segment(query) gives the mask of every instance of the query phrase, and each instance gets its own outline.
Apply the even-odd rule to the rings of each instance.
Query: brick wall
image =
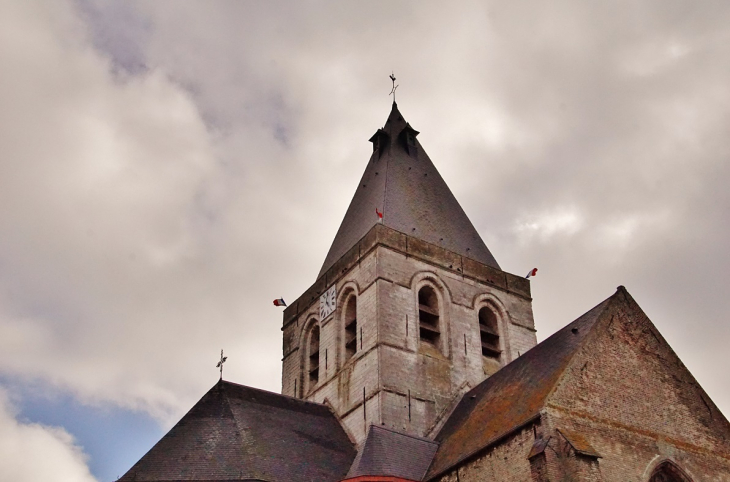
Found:
[[[626,293],[626,303],[616,303],[597,321],[566,369],[542,411],[534,432],[525,429],[467,461],[438,480],[445,482],[477,482],[491,480],[575,481],[647,482],[658,465],[667,460],[675,464],[694,481],[730,482],[730,425],[700,387],[653,325]],[[535,435],[546,444],[527,461]]]
[[[648,480],[652,466],[664,459],[674,460],[697,481],[730,481],[730,426],[643,312],[631,300],[629,304],[617,310],[596,326],[583,348],[575,357],[548,403],[547,415],[552,426],[569,428],[584,435],[601,455],[600,465],[604,480],[639,481]]]
[[[533,427],[526,427],[503,441],[497,446],[473,458],[458,468],[439,478],[436,482],[526,482],[531,480],[531,468],[528,459],[534,440]]]

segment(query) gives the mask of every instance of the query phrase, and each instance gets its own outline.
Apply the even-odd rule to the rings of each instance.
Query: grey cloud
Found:
[[[143,408],[170,422],[215,380],[214,359],[222,345],[229,354],[228,379],[277,391],[279,383],[280,315],[270,300],[297,297],[314,279],[369,156],[368,137],[385,121],[390,103],[388,73],[396,71],[399,106],[503,268],[520,274],[537,265],[540,271],[533,285],[538,336],[542,339],[608,296],[618,284],[625,284],[721,409],[730,407],[727,375],[718,370],[729,334],[724,322],[728,309],[722,277],[728,270],[727,241],[728,118],[730,71],[728,7],[723,3],[627,3],[620,6],[535,2],[439,4],[434,2],[340,3],[124,3],[89,2],[58,15],[35,16],[16,6],[16,22],[26,26],[0,58],[16,75],[4,74],[1,157],[4,215],[0,225],[0,327],[7,341],[0,351],[0,369],[19,377],[38,377],[72,390],[85,401]],[[38,363],[18,363],[18,357],[31,352]]]

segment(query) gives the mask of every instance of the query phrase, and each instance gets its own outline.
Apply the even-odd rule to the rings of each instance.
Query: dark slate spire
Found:
[[[492,267],[500,269],[498,264],[416,138],[418,134],[404,119],[394,102],[385,126],[377,131],[370,140],[374,146],[373,153],[327,256],[318,277],[322,275],[366,234],[378,221],[377,210],[384,213],[383,224],[395,230],[439,246]]]

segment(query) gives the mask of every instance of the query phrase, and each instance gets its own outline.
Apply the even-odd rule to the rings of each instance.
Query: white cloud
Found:
[[[553,241],[553,238],[557,236],[564,238],[568,238],[576,234],[583,229],[584,223],[583,217],[575,206],[569,206],[565,207],[558,207],[542,213],[533,213],[526,218],[517,221],[515,227],[516,235],[523,244],[528,244],[535,239],[542,243]],[[569,242],[563,238],[562,242]]]
[[[92,482],[97,481],[91,474],[87,465],[87,457],[79,446],[75,444],[73,437],[62,428],[22,422],[18,421],[6,393],[0,390],[0,453],[3,461],[0,465],[0,480],[19,482],[36,482],[42,480],[61,480],[71,482]]]
[[[274,390],[279,387],[281,316],[270,300],[295,298],[313,282],[369,156],[368,139],[388,114],[391,68],[398,78],[399,107],[503,267],[519,274],[541,268],[533,286],[538,332],[541,339],[608,296],[618,283],[626,285],[673,345],[724,411],[730,406],[727,375],[703,369],[720,365],[728,336],[721,323],[728,308],[720,284],[705,281],[727,270],[728,154],[728,12],[724,3],[697,6],[689,19],[678,4],[644,2],[620,9],[578,2],[367,3],[234,3],[92,2],[6,3],[0,16],[0,204],[0,372],[22,379],[39,379],[63,387],[87,403],[110,403],[146,410],[168,422],[187,409],[218,377],[214,366],[221,347],[229,356],[225,374],[229,379]]]
[[[0,223],[0,260],[4,268],[0,278],[0,330],[0,365],[5,373],[50,381],[73,391],[86,400],[107,401],[150,410],[161,416],[166,411],[180,409],[174,390],[151,381],[159,379],[161,361],[150,357],[175,330],[175,325],[200,310],[198,301],[180,292],[206,289],[196,282],[195,261],[200,255],[199,234],[206,183],[213,182],[215,158],[208,132],[190,95],[169,79],[163,71],[156,68],[134,76],[112,71],[112,61],[92,48],[84,25],[70,6],[61,2],[45,6],[31,3],[7,4],[0,19],[0,61],[2,65],[0,156],[0,203],[4,210]],[[201,334],[202,326],[187,329],[190,342]],[[171,366],[184,354],[166,355]]]

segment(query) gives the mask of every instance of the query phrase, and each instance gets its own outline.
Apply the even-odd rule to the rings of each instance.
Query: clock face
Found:
[[[320,320],[324,320],[326,318],[334,312],[336,308],[336,288],[334,285],[326,291],[320,298],[320,305],[319,310]]]

